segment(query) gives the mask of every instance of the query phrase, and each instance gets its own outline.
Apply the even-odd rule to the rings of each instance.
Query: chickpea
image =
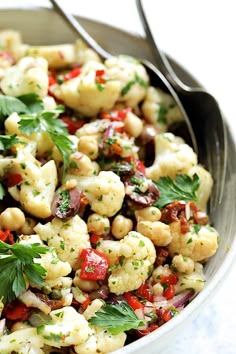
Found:
[[[8,208],[3,211],[0,215],[0,223],[2,228],[5,229],[9,229],[10,231],[14,231],[18,230],[24,225],[25,221],[25,217],[24,213],[18,208],[14,207],[12,208]]]
[[[98,156],[98,142],[96,138],[92,136],[83,136],[79,139],[78,146],[78,150],[87,156],[92,160],[95,160]]]
[[[137,221],[149,221],[153,222],[155,221],[159,221],[161,217],[161,213],[160,209],[159,209],[155,207],[151,206],[152,207],[148,207],[138,210],[135,211],[135,216]]]
[[[96,233],[97,235],[101,235],[107,233],[110,229],[110,222],[108,218],[95,213],[92,213],[88,218],[87,223],[88,231]]]
[[[80,274],[81,270],[77,270],[75,276],[73,280],[73,284],[83,291],[88,292],[90,292],[99,289],[99,286],[97,282],[92,280],[86,280],[80,279]]]
[[[112,223],[112,227],[111,229],[113,236],[117,239],[121,239],[125,237],[132,229],[133,227],[133,223],[131,219],[127,218],[122,215],[117,215],[114,219]]]
[[[194,261],[189,257],[184,256],[180,254],[179,255],[175,255],[172,260],[172,264],[171,265],[173,269],[179,273],[186,274],[191,274],[194,270]]]
[[[131,112],[129,112],[126,116],[125,120],[124,121],[124,128],[127,133],[132,136],[136,138],[137,137],[142,133],[143,127],[143,123],[141,119]]]
[[[32,328],[27,322],[23,322],[17,321],[19,322],[16,322],[12,325],[11,330],[11,332],[14,332],[28,328]]]
[[[166,246],[171,242],[172,238],[169,225],[167,225],[161,222],[157,221],[153,222],[147,221],[139,221],[137,224],[137,231],[141,233],[143,235],[149,238],[154,244],[154,245],[159,247]]]
[[[22,227],[18,231],[24,235],[30,235],[34,233],[34,228],[36,225],[36,221],[34,219],[30,218],[26,218],[24,223]]]
[[[89,157],[84,154],[80,152],[76,152],[70,155],[68,172],[74,175],[75,175],[81,176],[92,175],[94,169],[91,161]]]
[[[66,181],[65,185],[65,189],[68,190],[70,190],[76,187],[77,185],[77,181],[74,179],[68,179],[70,180]]]

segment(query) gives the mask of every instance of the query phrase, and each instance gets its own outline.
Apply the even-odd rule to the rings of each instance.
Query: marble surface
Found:
[[[163,49],[193,73],[216,98],[230,123],[236,139],[235,100],[233,96],[235,89],[236,67],[235,33],[236,29],[234,5],[234,1],[226,0],[200,0],[193,2],[186,0],[166,0],[162,2],[150,0],[145,0],[145,4],[148,8],[151,23],[158,36],[160,45]],[[200,313],[196,319],[189,323],[187,327],[177,337],[172,339],[168,347],[158,354],[173,354],[177,353],[186,354],[236,354],[236,312],[235,299],[236,285],[235,281],[236,275],[236,265],[235,261],[221,286]],[[134,0],[121,0],[117,1],[101,0],[93,0],[79,1],[67,0],[62,2],[66,8],[83,16],[101,21],[139,34],[144,34],[139,20]],[[38,5],[42,4],[48,6],[48,1],[24,1],[20,2],[20,6],[27,6],[33,3]],[[1,6],[6,5],[19,6],[19,1],[1,0]]]

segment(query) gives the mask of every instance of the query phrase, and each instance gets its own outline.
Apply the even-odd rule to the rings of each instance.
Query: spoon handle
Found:
[[[57,0],[50,0],[55,9],[63,18],[70,26],[75,32],[77,34],[83,39],[86,44],[97,52],[102,58],[103,59],[107,59],[111,57],[112,55],[103,49],[87,32],[72,15],[63,9],[63,8]]]
[[[177,93],[181,93],[183,90],[188,91],[188,87],[185,86],[177,76],[173,70],[167,58],[164,53],[160,50],[153,35],[150,27],[148,23],[147,18],[143,4],[142,0],[136,0],[136,3],[140,18],[142,22],[146,35],[147,38],[151,45],[151,48],[153,52],[155,60],[155,64],[156,64],[158,68],[166,78],[175,90]]]

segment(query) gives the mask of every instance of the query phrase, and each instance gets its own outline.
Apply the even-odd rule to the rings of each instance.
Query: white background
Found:
[[[236,102],[235,98],[236,92],[235,88],[236,74],[236,43],[235,36],[236,32],[235,7],[235,0],[200,0],[196,1],[182,0],[167,0],[163,1],[153,0],[145,0],[145,6],[148,10],[149,18],[154,32],[158,39],[159,46],[189,70],[217,99],[236,136]],[[236,265],[235,263],[221,287],[196,319],[176,338],[170,338],[170,344],[161,354],[173,354],[177,353],[186,354],[236,354],[236,308],[235,304],[236,292]],[[143,34],[141,23],[139,19],[134,0],[121,0],[117,1],[101,0],[88,0],[84,1],[74,0],[61,1],[67,9],[83,16],[105,22],[137,34]],[[47,1],[9,1],[0,0],[0,5],[21,5],[26,6],[30,4],[48,5]]]

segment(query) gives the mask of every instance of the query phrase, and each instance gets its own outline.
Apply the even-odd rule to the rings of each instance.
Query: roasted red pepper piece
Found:
[[[78,120],[74,121],[69,118],[71,117],[63,116],[61,118],[63,121],[67,126],[67,127],[69,134],[74,135],[76,131],[84,125],[84,121],[80,120]]]
[[[167,284],[176,285],[178,281],[178,276],[175,274],[169,274],[171,275],[161,276],[161,284]]]
[[[98,251],[91,248],[87,248],[82,250],[80,257],[83,260],[81,269],[80,278],[86,280],[104,280],[106,276],[108,268],[109,268],[109,261],[107,257],[102,253]]]
[[[101,236],[96,234],[97,233],[92,233],[90,237],[90,242],[95,245],[97,244]]]
[[[64,80],[67,81],[72,79],[80,75],[81,73],[81,69],[77,67],[73,69],[69,72],[64,75]]]
[[[156,324],[155,323],[151,324],[147,329],[136,331],[138,332],[138,336],[141,337],[146,335],[152,332],[158,328],[159,326]]]
[[[173,298],[175,294],[175,289],[174,285],[170,284],[163,292],[163,296],[168,300],[169,300]]]
[[[90,296],[87,296],[86,298],[81,305],[82,309],[85,310],[86,310],[86,309],[91,302],[91,300]]]
[[[7,186],[8,187],[12,187],[22,182],[23,180],[22,176],[19,174],[12,174],[8,175],[5,182]]]
[[[153,300],[153,296],[150,285],[146,283],[143,283],[140,287],[136,292],[136,295],[148,301],[152,302]]]
[[[19,321],[19,320],[23,321],[28,319],[29,313],[31,309],[24,304],[18,300],[14,300],[13,302],[9,303],[6,304],[4,308],[4,314],[7,319],[15,321]]]
[[[124,294],[124,298],[125,298],[129,306],[133,308],[134,311],[138,309],[143,309],[144,307],[144,305],[139,301],[138,297],[134,295],[130,292],[128,292]]]
[[[15,243],[14,238],[10,231],[11,230],[4,230],[6,231],[0,230],[0,240],[7,243],[11,244]]]

